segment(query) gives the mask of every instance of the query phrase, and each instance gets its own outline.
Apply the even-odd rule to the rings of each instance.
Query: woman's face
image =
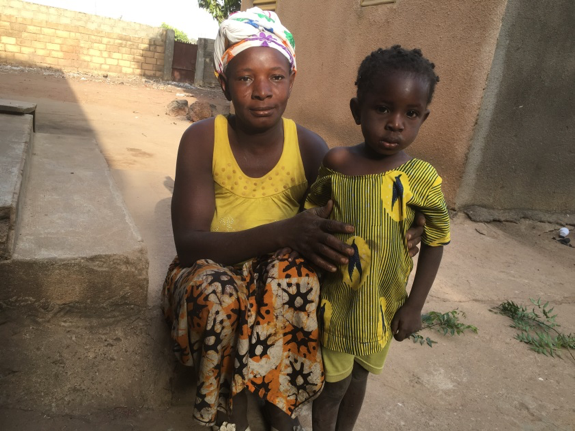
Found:
[[[245,50],[231,60],[220,82],[225,95],[233,103],[237,120],[246,130],[264,131],[278,124],[286,108],[295,77],[291,72],[289,61],[277,50],[269,47],[254,47]]]

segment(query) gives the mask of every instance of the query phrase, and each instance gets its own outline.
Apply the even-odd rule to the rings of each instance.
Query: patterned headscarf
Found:
[[[292,72],[296,73],[295,43],[292,35],[281,23],[276,13],[269,11],[264,11],[257,6],[241,12],[237,12],[221,23],[214,45],[214,63],[216,76],[224,72],[229,62],[238,54],[248,48],[263,46],[273,48],[281,52],[290,62]]]

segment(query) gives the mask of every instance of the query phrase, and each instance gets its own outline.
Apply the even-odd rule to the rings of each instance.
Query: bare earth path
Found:
[[[575,250],[551,240],[559,226],[534,222],[477,224],[458,214],[453,221],[453,242],[446,249],[442,267],[425,309],[445,312],[456,308],[466,313],[468,322],[478,327],[480,333],[451,338],[425,333],[439,342],[432,349],[408,342],[394,344],[383,374],[370,380],[365,405],[356,428],[361,431],[376,430],[575,430],[575,363],[566,353],[563,360],[548,358],[530,351],[527,346],[513,339],[515,331],[506,317],[492,313],[489,309],[508,299],[527,305],[530,298],[541,298],[554,304],[563,332],[575,332]],[[93,77],[48,75],[43,72],[0,68],[0,97],[37,102],[37,131],[45,133],[77,134],[95,137],[111,168],[129,209],[148,248],[150,259],[149,307],[157,309],[160,287],[167,265],[175,253],[172,242],[169,209],[178,141],[189,122],[164,115],[166,105],[182,93],[191,102],[200,97],[222,106],[224,101],[217,91],[179,88],[138,80],[124,82]],[[204,429],[191,424],[189,408],[192,393],[181,389],[188,383],[180,380],[173,406],[160,411],[131,411],[119,406],[114,411],[97,412],[87,417],[51,417],[49,412],[0,412],[1,429],[41,430],[165,430]],[[165,327],[155,328],[159,340],[158,349],[166,349]]]

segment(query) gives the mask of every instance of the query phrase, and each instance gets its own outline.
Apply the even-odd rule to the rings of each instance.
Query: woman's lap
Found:
[[[290,415],[295,415],[302,404],[316,396],[323,384],[323,372],[319,348],[316,309],[319,297],[319,283],[314,270],[301,259],[292,262],[265,257],[248,261],[241,268],[223,267],[209,260],[200,260],[193,267],[181,268],[175,259],[168,272],[162,293],[164,314],[172,326],[175,354],[184,365],[194,365],[198,374],[198,384],[194,418],[206,424],[213,424],[218,410],[226,411],[230,397],[246,388],[261,398],[271,402]]]

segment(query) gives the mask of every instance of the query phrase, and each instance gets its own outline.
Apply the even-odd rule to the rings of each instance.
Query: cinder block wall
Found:
[[[0,0],[0,63],[6,63],[34,67],[52,67],[67,71],[78,71],[116,75],[140,75],[150,77],[163,77],[166,30],[159,28],[57,8],[34,4],[18,0]]]

